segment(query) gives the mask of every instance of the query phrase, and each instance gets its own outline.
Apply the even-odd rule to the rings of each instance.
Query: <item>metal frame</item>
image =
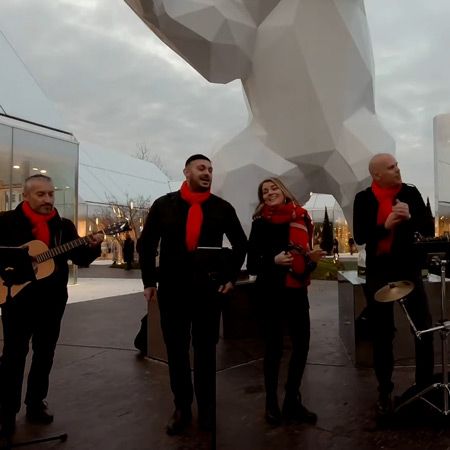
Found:
[[[448,379],[448,343],[447,339],[450,332],[450,321],[446,319],[446,307],[445,303],[446,289],[445,278],[446,272],[447,260],[438,256],[433,257],[434,262],[439,262],[441,269],[441,319],[435,327],[423,330],[417,330],[405,307],[404,302],[405,298],[400,299],[400,303],[417,338],[420,339],[422,334],[438,331],[441,337],[442,369],[442,382],[434,383],[413,396],[399,405],[394,410],[395,413],[404,407],[416,400],[421,400],[428,404],[439,412],[446,416],[450,414],[449,403],[450,391],[450,387]],[[443,409],[423,396],[428,393],[436,389],[441,389],[443,394]]]

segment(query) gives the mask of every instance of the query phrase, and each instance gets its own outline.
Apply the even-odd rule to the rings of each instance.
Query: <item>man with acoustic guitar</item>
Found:
[[[50,374],[61,322],[68,296],[67,286],[68,280],[68,259],[79,265],[87,265],[100,255],[100,245],[103,239],[103,234],[97,234],[84,238],[79,238],[75,226],[70,220],[60,217],[54,206],[54,186],[50,177],[40,174],[31,176],[25,180],[23,194],[24,201],[14,210],[0,214],[0,246],[9,247],[18,247],[29,243],[29,254],[37,279],[24,285],[2,305],[2,316],[4,343],[0,369],[0,400],[2,428],[0,433],[10,437],[15,431],[15,418],[21,407],[21,396],[25,365],[30,339],[32,343],[33,355],[27,385],[25,403],[27,407],[26,417],[29,422],[47,424],[53,422],[53,416],[48,409],[45,399],[48,391]],[[48,250],[49,257],[35,257],[31,250],[33,241]],[[38,277],[40,260],[50,259],[52,270]],[[51,249],[58,247],[54,257]],[[3,281],[0,277],[0,284],[4,290]]]

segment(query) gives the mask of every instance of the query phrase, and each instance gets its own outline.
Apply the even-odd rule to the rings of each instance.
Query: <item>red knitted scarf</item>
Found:
[[[298,277],[305,273],[306,265],[306,254],[310,249],[310,244],[312,239],[313,229],[312,222],[306,210],[303,208],[294,204],[292,201],[286,204],[273,207],[264,205],[261,211],[262,218],[272,223],[276,224],[289,223],[289,245],[294,248],[290,250],[293,257],[293,261],[290,272],[287,274],[285,283],[286,287],[297,288],[306,286],[310,284],[310,277],[300,278]]]
[[[56,214],[56,210],[54,210],[48,214],[40,214],[35,212],[30,206],[28,201],[24,201],[22,204],[22,210],[24,214],[32,224],[32,232],[34,237],[49,246],[50,242],[50,231],[48,223]]]
[[[191,205],[188,212],[186,227],[186,244],[188,251],[193,251],[197,248],[201,230],[203,219],[203,213],[201,204],[209,198],[211,194],[210,191],[202,192],[192,192],[189,187],[188,183],[184,181],[180,190],[181,198]]]
[[[397,194],[401,189],[401,185],[397,187],[387,188],[380,187],[375,181],[373,181],[371,187],[373,193],[379,204],[377,218],[377,224],[380,225],[385,223],[387,218],[392,211],[392,207]],[[377,250],[377,254],[388,253],[390,252],[393,239],[393,231],[390,230],[389,234],[383,239],[378,242]]]

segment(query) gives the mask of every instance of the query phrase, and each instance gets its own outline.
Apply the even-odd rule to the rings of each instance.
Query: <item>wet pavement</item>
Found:
[[[103,286],[105,298],[68,304],[56,353],[48,401],[55,414],[55,422],[47,426],[33,426],[26,423],[23,411],[19,414],[15,442],[67,433],[69,439],[63,443],[54,441],[35,445],[27,448],[72,450],[157,449],[207,449],[213,447],[213,436],[199,431],[194,421],[183,437],[169,437],[164,433],[165,424],[172,411],[172,405],[167,366],[164,362],[138,357],[132,343],[146,308],[141,291],[117,296],[107,288],[108,279],[121,279],[124,284],[140,278],[137,270],[128,272],[103,266],[92,265],[89,269],[79,269],[79,289],[82,293],[84,279],[97,279]],[[339,338],[338,327],[337,282],[316,280],[310,287],[311,321],[312,328],[310,352],[302,387],[303,402],[320,417],[316,425],[292,425],[273,428],[264,422],[264,394],[262,368],[262,344],[256,336],[243,339],[221,339],[218,347],[216,448],[233,450],[322,449],[350,450],[355,449],[425,449],[442,450],[450,448],[450,433],[445,418],[431,412],[430,408],[405,408],[404,414],[390,423],[376,423],[373,410],[377,396],[375,380],[371,369],[358,369],[353,367]],[[414,373],[413,367],[402,367],[395,370],[396,393],[401,393],[412,384]],[[286,360],[283,359],[281,379],[286,372]],[[280,380],[280,397],[282,393],[282,384]]]

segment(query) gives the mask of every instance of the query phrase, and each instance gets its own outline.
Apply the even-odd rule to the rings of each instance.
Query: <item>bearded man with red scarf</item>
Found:
[[[205,155],[196,154],[187,159],[183,173],[186,178],[179,191],[165,195],[154,202],[150,210],[137,246],[138,250],[146,300],[150,302],[157,299],[160,311],[162,331],[167,351],[171,389],[174,395],[175,411],[170,419],[166,430],[169,435],[181,434],[192,420],[191,406],[194,392],[197,402],[200,427],[208,431],[214,431],[215,403],[215,355],[219,332],[219,297],[231,290],[237,278],[246,254],[247,239],[233,207],[227,202],[211,193],[212,167],[210,160]],[[200,247],[222,247],[225,234],[233,248],[218,281],[210,278],[208,267],[200,267],[197,262]],[[189,351],[191,336],[194,352],[194,387],[192,386]],[[156,259],[159,244],[159,277],[157,290]]]
[[[102,235],[95,235],[90,240],[89,246],[80,247],[54,257],[55,269],[50,276],[31,282],[12,298],[2,305],[2,318],[4,342],[0,370],[0,397],[2,432],[5,436],[12,435],[15,429],[15,417],[21,406],[21,395],[25,364],[30,340],[32,340],[33,357],[28,378],[25,402],[27,406],[26,419],[32,423],[49,424],[54,420],[45,400],[49,386],[49,378],[61,322],[68,296],[67,286],[68,280],[68,259],[78,265],[87,265],[100,255],[100,244],[103,239]],[[54,186],[51,177],[39,174],[25,179],[23,194],[23,201],[14,210],[5,212],[0,215],[0,246],[17,247],[33,240],[40,240],[51,248],[79,238],[74,224],[66,218],[61,218],[54,206]]]
[[[414,234],[418,232],[426,236],[430,231],[426,213],[426,207],[421,195],[415,186],[403,183],[396,159],[390,154],[382,153],[374,156],[370,161],[369,170],[373,180],[371,186],[355,196],[353,224],[355,242],[360,245],[366,244],[366,290],[373,343],[373,362],[378,384],[379,398],[377,404],[377,410],[380,415],[385,415],[392,411],[391,394],[393,390],[392,376],[394,363],[393,342],[395,331],[393,303],[379,303],[374,300],[375,292],[392,281],[409,280],[415,284],[415,288],[405,301],[408,312],[418,330],[431,327],[431,317],[422,281],[420,263],[414,250]],[[415,380],[418,389],[424,388],[433,382],[434,359],[432,333],[421,335],[420,341],[415,336],[416,367]]]

